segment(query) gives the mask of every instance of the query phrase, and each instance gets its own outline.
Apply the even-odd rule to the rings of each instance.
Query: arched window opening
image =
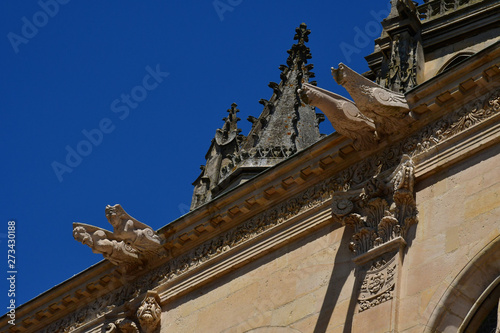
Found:
[[[498,310],[500,294],[500,284],[498,284],[492,291],[483,301],[480,305],[467,326],[466,333],[496,333],[499,325],[498,320]]]
[[[438,74],[443,72],[455,66],[466,59],[470,57],[473,53],[469,53],[461,53],[457,55],[452,58],[439,70]]]

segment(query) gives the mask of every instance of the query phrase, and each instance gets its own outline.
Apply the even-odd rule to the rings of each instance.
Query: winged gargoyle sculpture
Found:
[[[167,255],[167,252],[163,246],[164,239],[159,235],[150,227],[127,214],[120,205],[110,206],[106,206],[106,217],[113,227],[113,232],[94,226],[82,223],[73,222],[73,235],[76,240],[90,247],[96,253],[101,253],[105,258],[115,265],[123,267],[126,272],[141,267],[153,258]]]
[[[337,83],[343,86],[349,92],[360,112],[367,117],[373,120],[378,134],[380,136],[392,134],[399,131],[406,122],[412,118],[409,115],[410,109],[404,95],[385,88],[373,82],[341,63],[340,62],[338,69],[332,68],[332,74]]]
[[[299,91],[302,100],[306,103],[314,106],[320,108],[330,121],[337,132],[352,139],[354,147],[359,150],[363,149],[367,149],[373,146],[377,141],[377,135],[374,122],[361,113],[354,102],[346,98],[326,90],[307,83],[304,83]]]
[[[76,240],[90,247],[94,253],[100,253],[106,259],[116,266],[120,266],[126,272],[130,271],[138,267],[142,267],[143,262],[139,257],[138,252],[132,248],[123,241],[116,238],[114,234],[106,230],[94,226],[81,223],[73,223],[73,235]]]

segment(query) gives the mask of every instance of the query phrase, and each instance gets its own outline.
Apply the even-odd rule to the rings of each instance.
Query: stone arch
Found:
[[[465,329],[467,325],[467,321],[472,317],[484,298],[492,290],[500,283],[500,234],[479,250],[474,256],[459,272],[446,287],[439,300],[433,303],[433,309],[426,325],[425,332],[431,332],[458,331],[459,328]]]

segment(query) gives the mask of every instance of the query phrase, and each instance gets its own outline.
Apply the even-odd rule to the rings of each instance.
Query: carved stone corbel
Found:
[[[385,179],[374,178],[367,182],[363,188],[356,191],[334,193],[332,210],[334,218],[343,224],[352,228],[354,232],[350,245],[351,251],[358,256],[371,250],[398,237],[406,238],[409,227],[417,222],[417,211],[414,196],[414,164],[409,156],[404,155],[399,165],[390,176]]]
[[[152,333],[159,332],[160,328],[161,318],[161,312],[160,299],[156,291],[148,291],[147,294],[139,307],[137,311],[137,317],[139,321],[142,331],[146,333]]]

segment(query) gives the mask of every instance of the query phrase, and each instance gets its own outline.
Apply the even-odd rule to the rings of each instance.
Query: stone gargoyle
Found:
[[[305,82],[298,92],[302,100],[306,103],[316,107],[320,108],[332,124],[336,131],[345,136],[352,139],[354,147],[358,150],[368,149],[374,146],[378,139],[374,122],[361,113],[354,102],[344,97],[324,89],[312,85]]]
[[[332,68],[332,75],[336,82],[344,87],[351,96],[360,112],[374,122],[378,135],[382,137],[388,135],[401,131],[402,127],[408,122],[412,120],[412,115],[408,104],[404,95],[385,88],[375,83],[341,63],[340,62],[338,69]]]
[[[113,232],[94,226],[82,223],[73,222],[73,235],[76,240],[90,247],[94,253],[100,253],[113,264],[118,266],[127,272],[140,268],[155,258],[166,256],[167,252],[163,246],[164,241],[163,237],[157,234],[152,228],[145,224],[138,221],[126,213],[120,205],[110,206],[106,206],[106,216],[108,220],[113,227]]]

